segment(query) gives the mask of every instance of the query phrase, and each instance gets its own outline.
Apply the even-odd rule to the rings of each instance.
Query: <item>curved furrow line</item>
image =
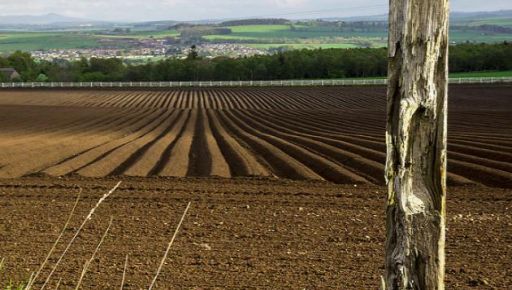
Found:
[[[286,117],[286,119],[296,121],[304,124],[304,126],[311,126],[315,128],[319,131],[330,134],[347,134],[355,132],[363,132],[368,133],[376,131],[383,132],[383,130],[378,130],[370,128],[366,124],[343,119],[340,123],[335,125],[327,123],[314,117],[314,114],[303,111],[299,111],[291,112],[283,111],[280,117],[282,118]],[[342,111],[339,115],[343,116]],[[340,119],[340,116],[336,117]]]
[[[328,110],[333,108],[336,104],[326,97],[327,98],[323,98],[322,95],[311,95],[305,92],[298,91],[297,94],[300,94],[305,100],[309,100],[311,108],[313,108],[319,110]]]
[[[158,134],[165,129],[165,121],[172,115],[171,112],[164,112],[156,121],[152,122],[150,127],[146,126],[147,130],[136,132],[135,138],[121,144],[114,144],[119,146],[113,146],[109,143],[107,147],[111,149],[107,151],[104,151],[92,161],[74,170],[73,173],[77,173],[83,176],[96,177],[101,177],[106,176],[113,171],[116,166],[125,160],[126,156],[130,155],[141,146],[143,146],[145,141],[151,138],[156,134]]]
[[[221,96],[222,96],[221,99],[223,103],[223,108],[221,108],[225,110],[230,109],[234,109],[234,108],[229,100],[229,97],[228,92],[224,91],[222,91]]]
[[[166,130],[151,142],[146,145],[141,151],[132,156],[130,161],[125,161],[124,168],[116,168],[113,174],[121,175],[122,174],[130,176],[145,176],[156,175],[151,172],[162,158],[166,149],[168,148],[169,144],[173,144],[178,138],[183,130],[185,122],[189,119],[190,115],[189,110],[175,110],[180,115],[170,122]]]
[[[64,100],[57,105],[59,106],[80,106],[80,101],[81,103],[83,99],[83,95],[81,94],[73,94],[68,96],[67,100],[64,101]]]
[[[512,147],[500,145],[495,143],[493,145],[485,141],[487,140],[476,140],[476,138],[475,138],[471,140],[462,140],[455,137],[451,137],[453,138],[450,138],[450,144],[457,144],[464,145],[486,149],[495,151],[500,152],[512,153]]]
[[[138,127],[138,130],[134,130],[132,133],[125,136],[111,141],[101,146],[85,152],[54,166],[52,166],[44,170],[44,172],[50,175],[59,176],[74,172],[101,159],[118,148],[150,132],[160,124],[166,115],[163,111],[162,112],[154,113],[139,121],[134,127]]]
[[[277,99],[270,99],[268,95],[266,94],[264,89],[256,89],[256,90],[251,93],[253,94],[250,94],[250,98],[254,101],[255,105],[252,109],[258,109],[271,110],[279,106],[275,105],[281,100]],[[291,106],[289,109],[293,109]]]
[[[150,131],[136,139],[123,145],[108,153],[101,156],[101,158],[97,159],[93,162],[75,171],[82,176],[97,177],[101,177],[109,175],[111,173],[128,158],[136,153],[141,148],[165,131],[168,126],[167,122],[171,119],[176,116],[176,112],[175,113],[168,112],[164,114],[164,119],[154,128]]]
[[[171,108],[170,105],[172,100],[173,94],[174,96],[175,91],[167,91],[164,96],[163,101],[161,105],[161,108],[168,110]]]
[[[486,167],[478,164],[465,162],[452,159],[448,162],[448,171],[462,174],[465,176],[470,175],[472,179],[485,185],[492,186],[505,187],[509,188],[512,187],[512,173],[500,170],[493,168]]]
[[[147,92],[143,94],[144,96],[145,103],[140,105],[143,107],[154,108],[158,102],[159,100],[160,92]]]
[[[244,109],[252,108],[251,107],[250,100],[245,94],[241,93],[236,93],[233,98],[234,98],[235,103],[237,103],[239,108]]]
[[[211,126],[210,120],[208,116],[207,109],[202,114],[204,124],[202,134],[204,134],[207,147],[211,157],[212,162],[211,165],[210,176],[231,177],[231,173],[225,157],[222,153],[219,144],[212,131]]]
[[[121,92],[116,92],[118,93],[113,93],[102,96],[101,100],[98,101],[95,106],[98,107],[108,107],[112,105],[110,104],[116,103],[123,93]]]
[[[354,132],[359,131],[369,132],[370,131],[380,132],[384,132],[385,128],[384,125],[377,125],[381,123],[385,124],[385,120],[384,118],[376,120],[370,119],[364,117],[359,114],[356,116],[352,117],[346,112],[329,112],[327,113],[324,111],[313,112],[309,111],[301,111],[297,112],[294,112],[294,114],[299,120],[307,116],[308,120],[317,124],[322,124],[326,128],[343,128],[347,127]]]
[[[244,128],[239,127],[236,123],[226,116],[227,111],[220,111],[219,115],[226,126],[234,135],[233,136],[247,144],[262,162],[267,165],[275,175],[282,178],[299,179],[310,179],[323,180],[323,178],[306,166],[290,156],[285,152],[266,141],[252,134]]]
[[[211,95],[210,93],[208,96],[210,105],[211,104],[212,109],[216,110],[220,109],[220,101],[217,92],[219,91],[215,90],[217,91],[213,91]]]
[[[123,92],[125,91],[121,92],[117,98],[112,100],[112,101],[109,106],[121,108],[127,107],[124,105],[129,102],[136,94],[136,92]]]
[[[456,160],[468,163],[478,164],[489,168],[493,168],[512,173],[512,163],[503,162],[474,156],[450,150],[448,153],[449,161]]]
[[[188,89],[187,92],[186,100],[184,105],[184,109],[192,109],[194,108],[193,104],[194,96],[194,89]]]
[[[275,121],[281,123],[294,125],[296,129],[300,132],[314,136],[331,138],[332,139],[344,141],[358,145],[375,150],[381,152],[385,152],[385,144],[381,141],[376,141],[364,139],[359,136],[353,136],[345,134],[326,132],[323,130],[318,130],[318,128],[313,125],[306,125],[306,122],[300,122],[285,118],[281,118],[280,115],[274,115],[264,111],[259,111],[260,114],[264,114],[266,118],[270,118]]]
[[[452,154],[451,150],[448,156],[451,156],[449,164],[453,163],[450,167],[450,183],[454,183],[458,184],[472,182],[470,183],[479,182],[485,184],[507,184],[503,181],[507,179],[507,175],[501,174],[507,172],[498,172],[497,175],[493,175],[495,166],[490,168],[483,166],[484,162],[475,164],[482,164],[477,166],[472,166],[473,163],[464,162],[460,160],[460,154]],[[328,140],[316,135],[309,135],[310,138],[323,141],[331,144],[336,147],[341,147],[345,148],[349,151],[363,150],[367,152],[360,152],[361,156],[369,157],[382,164],[385,162],[385,156],[384,152],[385,146],[383,142],[374,144],[378,145],[382,148],[382,153],[375,151],[372,152],[364,149],[355,148],[353,144],[347,143],[341,143],[334,140]],[[487,160],[487,165],[496,166],[499,164],[493,162],[492,160]],[[465,180],[459,178],[468,176],[468,172],[472,172],[470,181],[467,177]],[[480,171],[478,179],[473,175]],[[490,180],[485,183],[485,179]],[[264,121],[260,119],[260,123]]]
[[[268,91],[266,92],[267,98],[271,99],[273,104],[273,108],[279,110],[298,110],[305,109],[298,104],[298,103],[293,101],[294,95],[295,97],[295,92],[291,93],[287,92],[288,91],[278,92]]]
[[[283,93],[283,97],[287,98],[288,103],[291,104],[296,104],[299,108],[303,109],[305,108],[309,109],[313,109],[319,105],[320,104],[322,104],[322,99],[321,101],[318,97],[310,98],[304,96],[297,91],[290,95],[284,94]],[[272,93],[275,97],[276,93],[276,92]]]
[[[160,94],[159,102],[154,106],[157,108],[164,109],[166,108],[166,104],[168,99],[168,94],[171,92],[163,91]]]
[[[164,108],[170,110],[172,110],[176,108],[176,104],[180,91],[178,90],[171,90],[168,95],[167,98],[167,102]]]
[[[184,130],[177,141],[174,145],[170,153],[168,161],[158,173],[159,176],[165,176],[184,177],[187,175],[188,169],[190,165],[190,155],[191,147],[195,131],[197,119],[198,119],[198,109],[192,109],[190,118],[188,119]]]
[[[138,92],[131,100],[130,102],[126,104],[127,107],[142,108],[147,107],[146,105],[150,100],[151,99],[147,97],[148,92]]]
[[[359,100],[364,99],[361,95],[361,90],[356,93],[349,93],[343,94],[343,97],[340,97],[338,93],[334,92],[326,91],[324,94],[334,99],[339,99],[343,100],[343,105],[339,108],[348,109],[369,109],[365,106]],[[372,99],[373,107],[380,108],[384,111],[386,107],[386,98],[384,93],[382,97],[376,96]]]
[[[182,90],[178,99],[177,106],[176,108],[183,109],[187,108],[186,107],[186,104],[185,106],[187,99],[188,91],[184,90]]]
[[[135,99],[133,104],[131,105],[132,107],[143,108],[147,108],[151,107],[150,105],[155,101],[155,97],[156,93],[153,91],[144,91],[139,94],[138,98]]]
[[[204,109],[214,109],[215,105],[212,100],[213,92],[209,92],[207,95],[206,92],[203,96],[204,100]]]
[[[81,155],[87,154],[87,153],[107,144],[113,140],[108,140],[103,142],[85,149],[61,160],[57,162],[56,162],[50,166],[48,166],[37,171],[40,171],[48,173],[50,172],[47,172],[53,170],[50,168],[55,168]],[[139,118],[135,118],[134,120],[129,123],[125,124],[123,124],[123,127],[134,127],[136,128],[130,131],[135,132],[136,132],[140,130],[144,127],[144,124],[140,124],[142,120],[151,114],[152,113],[149,113],[144,115],[144,116]],[[68,172],[60,174],[63,175],[67,173]],[[116,128],[112,129],[115,131]]]
[[[126,97],[127,93],[123,91],[113,94],[112,95],[109,99],[107,96],[107,98],[101,105],[101,106],[106,107],[118,107],[119,103],[120,102]]]
[[[234,138],[230,132],[226,131],[226,126],[220,122],[220,119],[217,115],[216,111],[208,111],[207,113],[211,127],[213,136],[216,140],[223,155],[229,167],[231,176],[271,176],[270,172],[259,162],[251,152],[244,147]]]
[[[32,134],[27,134],[22,138],[14,139],[11,135],[11,139],[3,142],[0,146],[7,146],[14,147],[13,150],[24,150],[24,145],[29,146],[33,149],[38,148],[37,142],[37,140],[43,138],[51,142],[52,139],[56,143],[61,143],[65,138],[70,137],[75,138],[89,134],[93,131],[99,133],[103,132],[102,128],[105,128],[111,125],[119,122],[123,122],[126,118],[130,117],[130,114],[116,112],[112,115],[108,115],[100,119],[92,117],[87,120],[85,120],[74,122],[72,126],[66,126],[61,129],[52,130],[48,132],[38,133],[37,131]],[[50,145],[46,143],[39,146],[44,147]]]
[[[508,137],[494,137],[482,135],[475,134],[475,135],[460,134],[456,132],[449,135],[450,139],[455,138],[461,140],[470,140],[468,141],[476,140],[480,140],[491,141],[495,144],[501,145],[504,146],[512,146],[512,137],[506,138]]]
[[[183,103],[185,98],[186,92],[185,90],[181,90],[176,100],[176,103],[175,108],[179,109],[183,109]]]
[[[205,117],[202,110],[199,110],[197,114],[198,114],[190,149],[188,159],[189,157],[187,172],[185,176],[198,177],[204,177],[209,176],[212,169],[212,156],[209,150],[205,134],[206,127],[205,126]]]
[[[163,109],[163,103],[165,100],[165,93],[164,91],[161,91],[157,92],[154,98],[154,100],[150,107]]]
[[[176,128],[180,128],[176,135],[176,137],[167,144],[161,155],[154,166],[149,172],[148,176],[158,176],[161,171],[167,166],[171,157],[172,152],[178,141],[187,129],[187,125],[192,117],[192,111],[188,109],[183,111],[187,112],[186,117],[183,124],[181,124]]]
[[[142,91],[130,106],[132,107],[145,108],[150,108],[153,103],[155,102],[156,97],[156,92],[152,91]]]
[[[109,173],[106,175],[123,175],[123,174],[135,176],[146,176],[156,163],[155,157],[161,156],[158,154],[152,157],[152,154],[159,152],[153,152],[163,146],[157,146],[165,142],[170,138],[176,138],[176,131],[180,129],[180,122],[186,119],[186,114],[181,110],[179,111],[174,111],[162,125],[164,129],[159,132],[158,128],[150,135],[143,139],[137,139],[137,142],[142,146],[138,149],[116,167]],[[133,146],[134,142],[131,143],[124,146],[130,145]],[[156,137],[152,136],[158,133]],[[137,168],[139,164],[141,168]]]
[[[275,109],[291,110],[300,109],[300,106],[293,102],[288,101],[289,96],[285,95],[286,94],[280,95],[274,94],[264,89],[260,90],[255,90],[255,94],[260,101],[260,106],[254,108],[257,109],[266,109],[270,110]]]
[[[195,94],[194,89],[188,89],[183,109],[193,109],[194,107],[193,108],[194,92]]]
[[[24,117],[23,121],[15,120],[12,122],[6,122],[2,123],[4,127],[12,127],[16,126],[16,131],[18,132],[9,133],[9,140],[0,140],[0,143],[8,145],[13,145],[19,143],[17,138],[20,137],[25,140],[29,140],[34,137],[39,137],[43,134],[50,134],[71,128],[74,126],[79,126],[85,122],[97,123],[113,117],[109,115],[105,116],[102,120],[98,120],[95,116],[90,116],[85,119],[75,119],[71,122],[67,119],[59,118],[56,113],[54,118],[46,119],[51,125],[46,124],[41,122],[36,125],[33,124],[33,115],[31,114],[24,113]]]
[[[232,112],[228,112],[230,119],[241,128],[285,152],[292,158],[293,158],[324,179],[335,182],[350,183],[369,183],[366,179],[349,171],[335,163],[302,147],[285,140],[274,135],[268,134],[261,130],[251,121],[245,121],[235,116]]]
[[[232,98],[233,98],[231,93],[227,93],[227,91],[224,95],[224,99],[226,103],[226,109],[237,109],[237,107],[235,103],[234,105]]]
[[[451,149],[450,151],[450,165],[453,161],[453,165],[449,167],[452,174],[450,178],[451,183],[459,183],[461,182],[460,178],[456,178],[454,175],[467,177],[469,172],[472,172],[470,176],[471,180],[485,184],[489,184],[496,183],[505,184],[503,180],[507,177],[500,173],[496,176],[492,175],[493,169],[481,165],[476,167],[471,165],[472,163],[465,162],[458,159],[461,155],[453,154]],[[380,147],[382,152],[385,150],[385,144],[382,142],[364,142],[363,146],[371,145],[375,146],[373,149]],[[324,142],[328,142],[337,147],[341,145],[347,146],[349,144],[332,144],[335,142],[324,140]],[[385,160],[385,154],[383,152],[379,160],[382,164]],[[360,155],[368,157],[372,156],[371,152],[362,153],[362,151]],[[480,171],[479,178],[476,178],[473,173]],[[355,143],[356,138],[352,137],[350,143]],[[494,166],[493,161],[489,160],[487,164]],[[316,132],[314,136],[309,137],[318,139]],[[356,148],[347,148],[350,152]],[[485,182],[485,178],[486,178],[492,182]],[[377,157],[377,154],[373,154],[373,158]],[[453,145],[449,147],[453,150]],[[467,180],[463,180],[463,182],[468,182]],[[485,176],[483,180],[481,176]]]
[[[259,120],[271,119],[274,126],[281,130],[287,130],[288,133],[302,136],[345,150],[349,152],[353,152],[361,156],[365,156],[371,160],[376,161],[382,164],[386,161],[385,151],[385,146],[383,142],[379,142],[363,140],[363,142],[359,143],[354,142],[354,138],[350,136],[323,134],[316,131],[312,131],[305,128],[299,123],[282,121],[278,120],[269,116],[264,115],[263,112],[253,112],[254,116],[259,116]]]
[[[450,151],[460,152],[461,153],[478,157],[488,159],[505,162],[512,163],[512,153],[502,152],[497,151],[478,147],[470,146],[466,145],[449,143],[449,147]]]
[[[11,164],[5,168],[0,172],[0,176],[20,176],[40,171],[54,164],[59,162],[66,156],[71,156],[86,149],[109,140],[113,140],[120,137],[123,131],[111,131],[101,135],[95,134],[91,135],[75,136],[70,136],[66,138],[62,138],[55,140],[41,139],[38,143],[38,147],[27,147],[25,151],[17,154],[13,154],[12,157],[1,157],[0,159],[8,161],[14,158],[14,160],[8,162]]]
[[[368,159],[348,151],[341,150],[341,149],[303,136],[299,136],[293,133],[283,132],[274,126],[268,124],[269,122],[247,114],[247,112],[232,112],[252,127],[270,136],[285,140],[306,150],[301,152],[311,152],[310,156],[314,156],[317,160],[312,159],[309,166],[317,166],[321,168],[321,172],[314,170],[328,180],[340,183],[350,182],[365,183],[369,181],[376,184],[383,184],[384,167],[381,163]],[[326,166],[321,163],[328,163]],[[334,167],[332,164],[338,164]],[[304,163],[307,162],[300,160]]]
[[[309,92],[305,94],[309,97],[316,102],[320,104],[326,109],[340,109],[345,110],[347,106],[346,103],[346,96],[342,95],[338,95],[337,97],[334,97],[330,95],[320,91],[317,93],[313,92]]]
[[[117,107],[125,107],[123,108],[131,107],[130,104],[134,101],[132,100],[136,99],[139,94],[139,92],[135,91],[136,92],[127,93],[121,96],[117,102],[112,105],[116,104],[114,105]]]
[[[238,92],[237,93],[237,94],[244,105],[243,104],[242,108],[247,109],[252,109],[257,108],[261,106],[258,99],[257,98],[257,94],[255,94],[251,91],[252,92],[245,92],[242,90]]]
[[[366,183],[368,178],[374,179],[372,175],[366,175],[363,179],[361,172],[351,171],[347,169],[341,164],[323,154],[330,149],[336,152],[333,155],[342,153],[342,151],[336,148],[327,146],[328,145],[291,134],[284,134],[276,130],[271,129],[256,122],[250,117],[244,121],[253,128],[257,129],[261,132],[265,132],[263,136],[275,140],[281,140],[287,144],[289,140],[294,146],[286,150],[288,153],[296,151],[292,156],[311,167],[315,171],[331,181],[344,183],[347,182]],[[380,164],[368,160],[364,160],[369,162],[366,166],[374,165],[376,171],[380,172]],[[351,159],[361,161],[360,157],[348,152],[343,152],[353,156],[353,158],[347,157],[347,163]],[[278,146],[275,142],[274,145]],[[300,148],[303,150],[298,150]]]

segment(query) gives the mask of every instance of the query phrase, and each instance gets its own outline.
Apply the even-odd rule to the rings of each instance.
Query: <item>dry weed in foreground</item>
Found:
[[[156,274],[150,286],[149,285],[149,290],[151,290],[154,286],[167,257],[171,247],[179,231],[188,211],[191,205],[191,202],[189,202],[183,214],[171,240],[168,245],[164,255],[161,261]]]
[[[77,206],[80,199],[81,194],[83,190],[80,188],[75,202],[73,207],[63,228],[46,257],[42,264],[40,266],[37,272],[29,280],[25,289],[27,290],[31,289],[31,288],[33,284],[39,276],[42,270],[43,270],[54,251],[58,243],[59,243],[63,236],[68,226]]]
[[[111,217],[109,224],[102,237],[100,241],[94,251],[90,259],[85,262],[84,267],[77,284],[75,290],[79,289],[84,278],[87,272],[90,265],[93,261],[102,244],[108,233],[112,225],[113,219],[113,217]]]
[[[64,257],[87,222],[92,219],[92,216],[96,210],[101,204],[104,200],[108,198],[112,193],[116,191],[119,186],[121,185],[121,181],[120,181],[107,193],[102,196],[96,204],[91,210],[78,229],[75,233],[74,235],[67,245],[65,249],[59,258],[46,279],[41,289],[42,290],[44,289],[50,280],[51,277]]]
[[[126,274],[127,267],[128,263],[128,259],[129,255],[127,254],[126,256],[123,272],[122,278],[121,285],[120,289],[123,290],[124,286],[124,285]]]

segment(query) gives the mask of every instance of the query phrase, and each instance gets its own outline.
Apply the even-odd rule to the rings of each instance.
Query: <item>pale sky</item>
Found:
[[[51,13],[56,13],[69,16],[98,20],[135,21],[158,20],[193,20],[255,17],[264,18],[278,17],[294,19],[299,18],[334,17],[340,17],[383,14],[387,12],[388,0],[361,0],[357,1],[339,0],[0,0],[0,15],[35,15]],[[486,11],[512,9],[512,0],[451,0],[452,11]]]

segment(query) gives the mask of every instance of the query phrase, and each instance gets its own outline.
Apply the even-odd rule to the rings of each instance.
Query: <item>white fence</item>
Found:
[[[309,86],[357,86],[380,85],[387,85],[387,79],[329,79],[327,80],[286,80],[264,81],[212,81],[190,82],[28,82],[0,83],[0,88],[168,88],[191,87],[272,87],[281,86],[286,87]],[[489,77],[487,78],[452,78],[449,80],[451,84],[467,84],[512,83],[512,77]]]

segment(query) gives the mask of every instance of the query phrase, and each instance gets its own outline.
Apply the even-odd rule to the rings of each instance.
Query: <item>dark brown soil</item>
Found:
[[[89,177],[119,176],[224,177],[257,176],[301,180],[325,180],[342,184],[384,185],[385,144],[384,140],[386,109],[385,87],[331,87],[259,88],[208,88],[149,90],[0,90],[0,178],[14,178],[40,173],[54,176],[79,175]],[[481,85],[450,86],[448,183],[452,185],[481,185],[512,188],[512,85]]]
[[[100,179],[89,179],[81,177],[52,178],[48,177],[28,177],[2,181],[0,187],[0,258],[5,258],[5,270],[0,277],[0,281],[24,281],[39,266],[58,235],[74,202],[79,186],[84,189],[77,213],[65,238],[66,242],[95,202],[121,179],[123,184],[97,211],[57,270],[49,290],[62,278],[61,289],[69,289],[75,286],[85,260],[89,258],[112,216],[114,220],[113,226],[84,281],[83,289],[114,289],[120,287],[125,256],[129,255],[126,289],[147,289],[187,202],[192,201],[192,206],[158,281],[157,289],[377,289],[383,269],[383,255],[385,204],[386,188],[370,185],[336,185],[332,183],[265,179],[189,179],[108,177]],[[451,187],[448,194],[447,246],[447,289],[509,289],[512,284],[512,191],[479,186]],[[55,264],[57,254],[49,262]],[[60,243],[57,253],[64,248]],[[48,267],[41,276],[46,277]]]

